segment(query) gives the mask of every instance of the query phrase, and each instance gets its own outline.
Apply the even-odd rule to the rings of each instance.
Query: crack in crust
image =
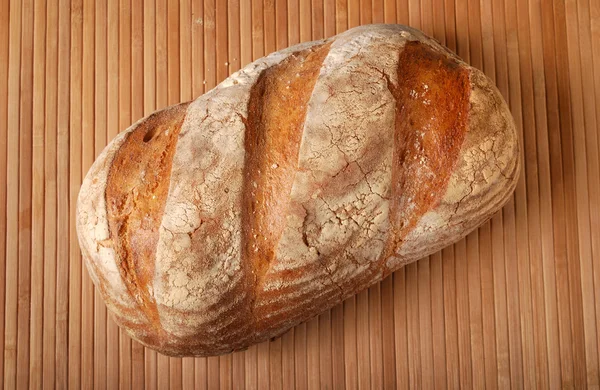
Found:
[[[290,202],[290,194],[296,171],[301,138],[309,100],[323,62],[329,51],[331,42],[293,53],[280,63],[263,71],[252,88],[248,102],[248,118],[243,121],[246,127],[245,138],[246,161],[244,165],[243,236],[244,257],[251,265],[254,279],[255,293],[261,289],[262,280],[275,254],[276,248],[286,224],[285,216]]]
[[[106,244],[111,243],[116,255],[120,274],[131,295],[149,321],[160,333],[162,330],[152,290],[158,234],[168,193],[172,161],[180,130],[189,102],[165,109],[151,116],[142,122],[131,132],[115,155],[109,171],[105,193],[110,237]]]

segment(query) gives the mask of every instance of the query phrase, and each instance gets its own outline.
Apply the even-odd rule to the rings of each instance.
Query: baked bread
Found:
[[[459,240],[501,208],[514,190],[520,172],[519,145],[515,125],[505,102],[489,79],[420,31],[402,25],[369,25],[352,29],[332,38],[301,44],[272,54],[245,67],[196,100],[161,110],[143,119],[115,138],[96,160],[82,184],[77,207],[77,232],[89,273],[118,324],[139,342],[164,354],[176,356],[224,354],[276,336],[344,300],[403,266]]]

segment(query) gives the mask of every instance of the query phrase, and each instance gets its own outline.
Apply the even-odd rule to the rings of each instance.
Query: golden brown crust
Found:
[[[396,253],[408,233],[413,229],[422,216],[439,202],[445,193],[450,177],[454,169],[467,129],[470,89],[469,71],[448,55],[437,52],[419,41],[411,41],[406,44],[400,55],[397,71],[398,77],[398,85],[388,84],[396,102],[396,116],[392,167],[390,217],[390,232],[382,260],[382,264],[390,256]],[[388,274],[390,270],[385,270],[384,275]]]
[[[461,238],[491,215],[508,199],[516,183],[520,167],[516,131],[506,104],[488,78],[416,30],[400,25],[371,25],[353,29],[328,40],[308,43],[273,54],[251,64],[187,106],[179,106],[142,120],[105,149],[85,179],[79,198],[77,228],[90,273],[120,325],[141,342],[168,355],[212,355],[226,353],[275,336],[374,283],[387,273]],[[175,127],[168,135],[159,130],[165,123]]]
[[[323,62],[329,50],[330,44],[322,44],[294,53],[280,63],[263,71],[251,90],[248,106],[248,117],[246,123],[245,141],[246,159],[244,166],[244,201],[242,218],[243,228],[244,261],[251,265],[255,281],[255,290],[261,290],[261,281],[275,254],[276,248],[286,223],[285,218],[289,206],[291,189],[297,168],[298,154],[303,127],[309,100]]]
[[[108,174],[105,192],[110,236],[109,240],[115,252],[121,276],[129,291],[152,326],[160,333],[161,329],[155,301],[149,290],[153,282],[154,275],[156,246],[158,238],[158,229],[160,225],[168,192],[172,161],[179,133],[189,103],[184,103],[152,115],[130,132],[115,155]]]

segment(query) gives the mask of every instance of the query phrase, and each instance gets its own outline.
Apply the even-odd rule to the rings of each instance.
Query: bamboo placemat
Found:
[[[545,388],[599,386],[600,310],[600,178],[598,124],[600,109],[600,0],[228,0],[71,0],[0,0],[0,288],[0,381],[7,389],[32,387],[83,388],[235,388],[274,389],[434,387],[469,388]],[[330,36],[355,26],[374,22],[404,23],[424,30],[492,78],[509,103],[523,142],[524,171],[513,199],[492,220],[457,244],[401,270],[388,279],[277,339],[235,354],[211,358],[166,358],[131,341],[111,321],[83,266],[74,228],[75,201],[82,177],[108,141],[136,120],[164,106],[195,98],[252,60],[295,43]]]

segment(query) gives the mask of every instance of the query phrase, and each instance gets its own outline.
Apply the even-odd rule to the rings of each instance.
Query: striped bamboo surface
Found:
[[[546,388],[599,386],[600,308],[600,145],[598,137],[600,106],[600,0],[107,0],[0,0],[0,323],[0,383],[6,388],[99,388],[272,389],[359,388]],[[489,222],[457,244],[396,272],[393,276],[274,340],[234,354],[219,357],[175,359],[162,356],[131,341],[111,320],[82,263],[74,226],[75,199],[83,176],[107,142],[133,122],[159,108],[196,97],[254,59],[294,43],[326,37],[358,25],[378,22],[403,23],[425,30],[493,79],[511,106],[523,144],[524,170],[513,199]]]

